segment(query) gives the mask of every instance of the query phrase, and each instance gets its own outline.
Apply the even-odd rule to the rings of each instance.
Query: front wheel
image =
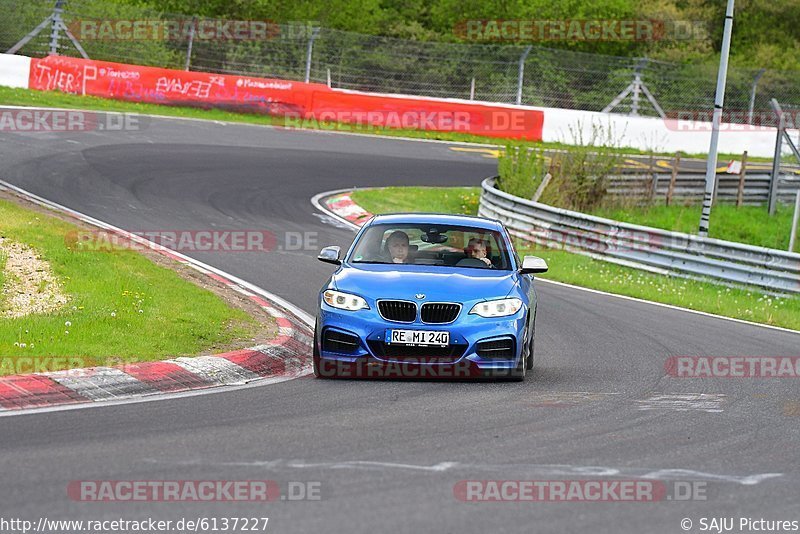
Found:
[[[331,378],[330,374],[326,372],[322,372],[318,342],[317,330],[315,325],[313,344],[312,358],[313,366],[313,373],[316,378]]]
[[[527,370],[532,370],[534,367],[534,357],[535,337],[535,333],[531,332],[531,337],[528,343],[528,352],[526,360],[526,366]]]
[[[528,367],[528,362],[531,357],[531,352],[530,354],[531,344],[526,342],[528,330],[527,325],[522,338],[524,344],[517,366],[513,369],[508,371],[507,380],[515,382],[521,382],[525,380],[526,375],[526,371]]]

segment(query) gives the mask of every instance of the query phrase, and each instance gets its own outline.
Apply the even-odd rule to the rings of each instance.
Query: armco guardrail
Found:
[[[557,247],[620,264],[659,273],[698,279],[710,278],[738,285],[752,286],[778,293],[800,293],[800,254],[679,233],[619,222],[550,206],[514,196],[495,188],[495,178],[487,178],[483,183],[478,215],[502,221],[514,237],[548,247]]]

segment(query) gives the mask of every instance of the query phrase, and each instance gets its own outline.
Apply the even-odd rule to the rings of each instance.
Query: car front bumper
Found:
[[[470,308],[464,308],[454,322],[443,324],[430,324],[417,321],[410,323],[387,321],[374,308],[352,312],[336,309],[323,302],[320,307],[316,330],[318,353],[318,369],[333,376],[386,377],[384,376],[431,378],[472,378],[504,373],[517,368],[524,353],[523,349],[527,311],[525,306],[514,315],[500,318],[485,318],[467,313]],[[417,347],[412,350],[413,356],[406,355],[394,345],[392,354],[386,354],[386,343],[391,329],[445,331],[450,332],[450,353],[443,349],[430,350]],[[513,348],[499,357],[487,357],[486,351],[479,351],[479,344],[499,340],[513,340]],[[325,337],[329,331],[350,336],[357,341],[357,346],[342,350],[340,346],[334,350],[326,346]]]

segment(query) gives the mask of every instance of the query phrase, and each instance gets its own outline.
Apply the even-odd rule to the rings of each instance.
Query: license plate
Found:
[[[394,344],[412,346],[445,346],[449,344],[449,332],[445,331],[399,330],[391,330],[389,343]]]

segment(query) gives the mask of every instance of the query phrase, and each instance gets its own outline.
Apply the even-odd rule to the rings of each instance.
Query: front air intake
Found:
[[[510,360],[515,357],[515,342],[511,339],[508,338],[504,339],[500,339],[480,342],[478,343],[476,352],[481,358]]]

